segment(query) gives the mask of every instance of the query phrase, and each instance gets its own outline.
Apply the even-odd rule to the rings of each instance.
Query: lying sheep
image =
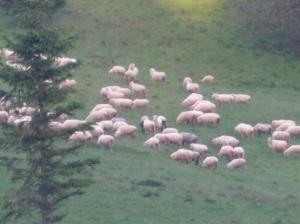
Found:
[[[274,151],[279,152],[284,152],[288,147],[288,143],[286,141],[280,140],[272,140],[269,136],[268,141],[268,147]]]
[[[211,75],[208,75],[204,76],[201,80],[201,82],[209,84],[213,84],[215,78],[213,78],[215,77]]]
[[[186,143],[190,144],[192,143],[196,143],[198,140],[198,136],[192,133],[188,132],[180,132],[181,136],[182,134],[183,139],[182,144],[184,145]]]
[[[149,107],[150,101],[147,99],[137,99],[133,100],[132,108],[135,109],[147,109]]]
[[[234,147],[233,152],[233,158],[245,158],[245,152],[244,148],[243,148],[239,146],[238,147]]]
[[[170,155],[170,157],[172,160],[185,162],[188,163],[192,163],[190,162],[195,161],[196,166],[199,162],[200,156],[198,152],[193,151],[186,149],[178,149],[178,150]]]
[[[225,146],[222,146],[218,154],[218,157],[221,158],[228,158],[226,159],[231,160],[233,157],[234,152],[234,148],[232,146],[228,145],[223,145]]]
[[[235,137],[224,135],[217,137],[212,140],[212,143],[216,145],[224,146],[225,145],[229,145],[233,147],[239,146],[240,144],[239,139],[238,141]]]
[[[153,137],[149,138],[146,142],[145,140],[144,145],[146,147],[155,148],[159,148],[159,139],[155,137]]]
[[[153,81],[158,82],[164,82],[166,79],[166,74],[165,72],[157,71],[153,68],[150,68],[149,72],[151,77]]]
[[[258,135],[262,134],[266,134],[270,135],[272,131],[272,126],[270,124],[262,123],[257,123],[254,127],[254,133],[256,133]]]
[[[109,71],[108,74],[112,75],[113,74],[117,74],[124,75],[126,71],[126,70],[123,66],[117,65],[113,66]]]
[[[290,134],[288,132],[282,131],[274,131],[272,134],[272,139],[275,140],[282,140],[288,142],[290,141]]]
[[[137,128],[135,126],[131,125],[123,125],[119,127],[115,133],[115,136],[116,138],[125,136],[129,136],[133,138],[136,137],[137,132]]]
[[[213,113],[205,113],[205,114],[198,116],[197,121],[197,123],[201,125],[202,124],[209,124],[216,125],[220,123],[220,119],[221,119],[219,114]]]
[[[129,86],[130,86],[133,93],[136,94],[140,95],[145,96],[146,92],[146,87],[144,85],[136,83],[133,81],[132,80],[129,84]]]
[[[199,153],[200,157],[201,158],[205,158],[207,156],[208,152],[208,148],[207,146],[202,144],[201,144],[194,143],[190,144],[190,147],[192,151],[195,151]]]
[[[66,90],[74,88],[77,84],[76,80],[72,79],[66,79],[66,80],[60,83],[58,89],[61,90]]]
[[[292,145],[284,151],[284,155],[286,156],[295,155],[300,155],[300,145]]]
[[[237,158],[239,159],[234,159],[226,165],[227,168],[232,169],[237,169],[244,168],[245,164],[246,164],[246,160],[242,158]]]
[[[110,135],[106,135],[102,134],[104,135],[100,135],[98,138],[96,145],[100,147],[103,147],[112,149],[112,147],[114,143],[114,137]]]
[[[242,138],[243,137],[250,137],[252,136],[253,138],[254,134],[254,129],[251,125],[243,123],[241,123],[237,125],[234,130],[240,134]]]
[[[205,158],[202,163],[202,167],[210,169],[210,168],[217,169],[218,163],[219,161],[217,157],[211,156],[209,156]]]

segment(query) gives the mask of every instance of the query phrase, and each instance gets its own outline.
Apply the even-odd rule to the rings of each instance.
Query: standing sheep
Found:
[[[215,77],[211,75],[208,75],[204,76],[201,80],[201,82],[209,84],[213,84],[215,78],[213,78]]]
[[[144,145],[146,147],[155,148],[159,148],[159,139],[155,137],[153,137],[149,138],[146,142],[145,140]]]
[[[234,159],[226,165],[227,168],[232,169],[237,169],[244,168],[245,164],[246,164],[246,160],[242,158],[237,158],[239,159]]]
[[[241,123],[237,125],[234,130],[240,134],[242,138],[243,137],[250,137],[252,136],[253,138],[254,134],[254,129],[251,125],[243,123]]]
[[[268,147],[274,151],[279,152],[284,152],[288,147],[288,143],[286,141],[280,140],[272,140],[269,136],[268,141]]]
[[[153,68],[150,68],[149,72],[151,77],[153,81],[158,82],[164,82],[166,79],[166,74],[165,72],[157,71]]]
[[[114,137],[110,135],[103,135],[105,134],[99,136],[96,145],[97,143],[97,146],[101,147],[101,146],[112,149],[112,147],[114,143]]]
[[[203,158],[207,156],[208,152],[208,147],[206,145],[193,143],[189,145],[191,146],[190,147],[192,151],[195,151],[199,153],[200,154],[200,158]]]
[[[217,169],[218,163],[219,161],[217,157],[211,156],[206,157],[203,161],[202,164],[202,165],[204,168],[208,168],[208,169],[212,168],[213,169]]]
[[[113,66],[109,71],[108,74],[112,75],[113,74],[117,74],[124,75],[126,71],[126,70],[123,66],[117,65]]]
[[[181,132],[180,134],[182,135],[183,139],[183,140],[182,144],[184,145],[186,143],[190,144],[192,143],[196,143],[198,140],[198,136],[192,133],[188,132]]]
[[[272,131],[272,126],[270,124],[262,123],[257,123],[254,127],[254,133],[257,133],[255,134],[260,135],[261,133],[270,135]]]
[[[144,85],[136,83],[133,81],[132,80],[129,84],[129,87],[130,85],[132,91],[134,94],[138,94],[144,96],[145,96],[146,92],[146,87]]]
[[[119,127],[115,133],[115,136],[116,138],[126,136],[131,136],[132,138],[136,137],[137,132],[137,128],[135,126],[131,125],[123,125]]]
[[[199,162],[200,156],[198,152],[193,151],[186,149],[178,149],[178,150],[170,155],[170,157],[172,160],[185,162],[188,163],[192,163],[190,162],[195,161],[196,166]]]
[[[209,124],[216,125],[220,123],[220,115],[215,113],[205,113],[205,114],[198,116],[197,121],[197,123],[201,125],[202,124]]]
[[[292,145],[284,151],[284,155],[286,156],[293,155],[300,155],[300,145]]]

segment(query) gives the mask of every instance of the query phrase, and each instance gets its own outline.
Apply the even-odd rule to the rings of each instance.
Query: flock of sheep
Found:
[[[120,75],[128,84],[128,88],[115,85],[102,87],[99,94],[109,102],[95,105],[84,120],[72,119],[66,114],[62,114],[58,117],[50,121],[48,126],[50,130],[58,132],[66,130],[80,129],[83,125],[91,127],[87,130],[75,131],[69,138],[70,143],[80,143],[89,142],[96,138],[96,146],[105,147],[112,149],[116,138],[125,137],[136,137],[138,130],[136,126],[129,124],[125,118],[117,117],[118,111],[123,109],[130,110],[139,109],[146,110],[150,104],[150,100],[146,98],[147,87],[138,82],[139,70],[132,62],[128,68],[116,65],[109,70],[108,75]],[[141,117],[139,127],[142,133],[148,133],[152,136],[144,142],[144,147],[157,148],[161,145],[168,144],[176,145],[179,149],[170,155],[171,159],[188,163],[194,162],[198,164],[201,158],[203,167],[216,169],[220,159],[226,158],[229,162],[226,167],[232,169],[244,168],[246,161],[246,150],[240,145],[240,141],[233,136],[223,135],[212,139],[212,143],[220,148],[217,156],[208,156],[208,147],[203,144],[199,144],[197,135],[189,132],[179,132],[174,128],[167,127],[167,118],[162,115],[155,115],[151,118],[145,115]],[[252,100],[251,96],[244,94],[213,93],[211,97],[214,102],[204,98],[200,93],[200,85],[193,81],[191,77],[185,77],[182,84],[184,90],[190,94],[181,102],[181,106],[186,109],[180,113],[176,119],[176,124],[195,125],[218,125],[221,120],[221,116],[215,112],[217,105],[250,104]],[[247,138],[262,134],[271,135],[268,139],[268,147],[276,152],[280,152],[287,156],[300,154],[300,145],[289,146],[290,137],[300,137],[300,127],[293,120],[273,120],[272,124],[262,123],[257,123],[254,127],[249,124],[243,123],[238,124],[234,129],[242,138]],[[28,127],[35,109],[25,104],[19,108],[13,108],[9,101],[0,101],[0,123],[7,123],[19,127]],[[6,61],[6,65],[22,71],[27,71],[30,67],[20,64],[14,52],[8,49],[1,49],[2,56]],[[153,81],[157,83],[164,83],[167,77],[165,72],[150,68],[149,73]],[[63,67],[77,63],[77,59],[57,57],[54,63],[56,67]],[[57,86],[58,91],[66,91],[75,87],[77,83],[74,79],[67,79]],[[212,85],[216,79],[212,76],[208,75],[202,78],[201,82],[208,85]],[[52,85],[52,80],[44,80],[45,85]],[[190,149],[181,147],[188,143]],[[49,118],[53,114],[49,113]]]

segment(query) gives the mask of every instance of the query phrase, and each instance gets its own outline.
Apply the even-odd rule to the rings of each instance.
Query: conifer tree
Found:
[[[98,161],[94,159],[80,159],[77,155],[82,146],[78,145],[71,145],[66,141],[71,131],[56,132],[49,129],[49,122],[59,116],[64,112],[71,112],[79,106],[75,102],[67,103],[68,91],[61,91],[58,87],[60,82],[71,76],[74,65],[61,67],[55,66],[56,57],[63,55],[73,46],[74,38],[67,35],[62,28],[55,27],[52,23],[52,19],[58,9],[57,2],[62,7],[65,3],[59,0],[55,1],[47,0],[24,0],[17,6],[11,5],[15,20],[17,21],[18,33],[8,40],[7,47],[15,52],[9,59],[3,58],[0,70],[0,83],[4,83],[5,89],[1,90],[4,96],[2,100],[2,107],[8,111],[24,105],[35,109],[30,119],[25,119],[17,125],[1,124],[1,144],[0,161],[7,169],[11,176],[11,180],[16,189],[6,198],[2,219],[2,223],[17,223],[18,218],[24,220],[30,219],[30,223],[40,223],[45,224],[56,223],[62,220],[66,214],[59,213],[59,209],[68,198],[84,193],[83,189],[91,183],[90,178],[85,178],[80,174],[93,167]],[[16,69],[6,65],[7,59],[20,67]]]

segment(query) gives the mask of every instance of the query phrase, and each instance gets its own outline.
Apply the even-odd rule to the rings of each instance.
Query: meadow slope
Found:
[[[107,76],[108,69],[115,64],[127,65],[133,61],[140,69],[139,80],[149,88],[147,96],[151,101],[151,107],[146,111],[121,111],[120,116],[128,117],[131,123],[137,125],[141,115],[164,114],[168,119],[168,126],[196,133],[202,142],[209,145],[209,153],[214,156],[218,150],[210,143],[212,138],[224,133],[236,135],[233,130],[235,125],[241,123],[271,122],[274,118],[289,118],[300,122],[299,98],[300,94],[300,67],[299,58],[267,52],[252,47],[251,40],[241,38],[234,25],[234,0],[224,0],[183,1],[175,0],[87,0],[68,0],[68,7],[62,9],[56,17],[56,23],[71,27],[80,37],[70,55],[79,59],[82,65],[74,71],[75,78],[78,82],[77,91],[72,99],[76,99],[85,106],[75,115],[83,119],[94,104],[105,101],[99,95],[100,88],[109,84],[128,85],[118,76]],[[232,171],[225,169],[225,161],[221,162],[218,170],[214,171],[205,170],[199,166],[182,164],[169,160],[169,154],[177,149],[172,146],[154,150],[143,148],[143,142],[150,136],[139,134],[135,140],[127,139],[118,140],[112,152],[96,148],[94,143],[87,145],[81,155],[99,157],[102,163],[93,171],[95,184],[88,188],[86,194],[68,201],[63,209],[67,214],[64,224],[79,224],[120,223],[124,224],[177,223],[224,223],[247,224],[259,223],[274,224],[300,224],[300,167],[299,158],[286,158],[267,149],[265,136],[240,141],[247,151],[247,164],[244,170]],[[253,96],[253,103],[249,105],[237,105],[217,108],[217,112],[221,114],[221,124],[216,127],[207,127],[176,125],[174,120],[182,110],[179,103],[187,96],[181,85],[182,80],[188,73],[197,83],[205,73],[212,73],[216,78],[216,83],[212,86],[202,86],[201,92],[209,98],[213,92],[242,92]],[[167,72],[167,82],[159,85],[152,82],[148,72],[150,65]],[[4,195],[11,188],[6,171],[1,169],[0,195]],[[12,25],[2,12],[0,27],[1,32],[14,32]],[[300,143],[299,139],[293,139],[291,143]]]

